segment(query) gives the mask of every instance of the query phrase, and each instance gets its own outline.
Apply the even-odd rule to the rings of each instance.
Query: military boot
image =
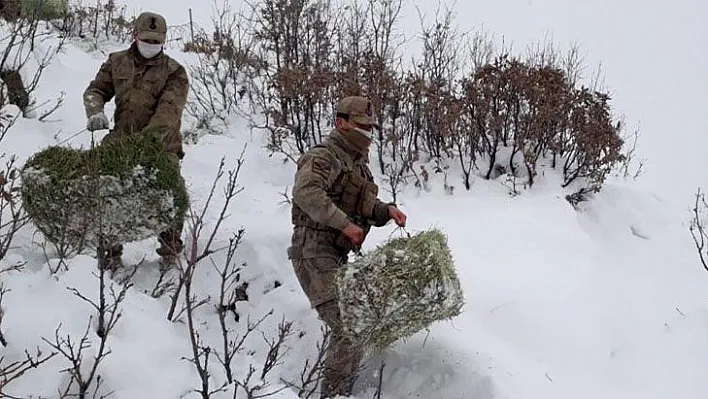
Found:
[[[123,266],[122,259],[123,245],[116,245],[111,247],[103,253],[103,257],[99,256],[99,267],[105,270],[117,270]]]
[[[174,266],[177,262],[177,258],[182,252],[184,248],[184,245],[179,235],[172,231],[166,231],[159,234],[158,239],[160,246],[156,250],[156,252],[161,258],[163,265],[168,266]]]

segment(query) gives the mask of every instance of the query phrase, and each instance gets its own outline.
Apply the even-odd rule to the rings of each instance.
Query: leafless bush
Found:
[[[386,130],[379,141],[378,163],[388,185],[388,189],[395,198],[399,190],[413,178],[416,186],[427,185],[429,177],[427,169],[422,177],[416,171],[415,165],[420,162],[424,164],[432,161],[438,164],[445,164],[453,156],[456,140],[459,147],[458,152],[464,145],[458,138],[464,139],[467,126],[463,117],[464,110],[456,92],[460,89],[457,85],[457,80],[465,67],[463,50],[466,34],[455,26],[451,10],[438,9],[432,22],[421,21],[420,43],[423,51],[419,59],[414,59],[411,67],[403,68],[400,54],[393,50],[389,50],[382,62],[378,73],[372,74],[378,77],[377,85],[370,85],[370,90],[383,96],[380,119]],[[384,15],[397,16],[397,13],[383,12]],[[369,70],[364,75],[370,75],[375,71]],[[388,26],[396,25],[391,21]],[[436,173],[443,171],[437,168]]]
[[[313,359],[306,359],[299,376],[300,381],[297,383],[280,379],[288,386],[297,390],[297,395],[303,399],[309,399],[319,393],[318,390],[320,386],[325,366],[325,359],[331,333],[331,329],[325,325],[321,326],[322,340],[316,343],[316,352]]]
[[[166,294],[173,294],[176,289],[178,282],[173,276],[169,276],[174,269],[168,264],[160,263],[159,270],[159,275],[157,280],[151,291],[147,292],[151,297],[156,298],[160,298]]]
[[[708,234],[705,228],[705,219],[708,212],[708,203],[702,190],[699,188],[695,195],[695,200],[693,208],[693,217],[689,228],[693,238],[702,265],[708,272],[708,261],[705,259],[708,257],[708,253],[706,250],[706,243],[708,240]]]
[[[55,27],[66,37],[77,37],[83,39],[89,39],[95,44],[100,40],[109,40],[124,43],[132,39],[132,30],[135,16],[127,16],[125,5],[120,6],[113,0],[106,0],[104,1],[98,1],[89,5],[84,5],[82,1],[70,4],[68,12],[60,22],[55,23]]]
[[[276,366],[280,365],[287,352],[283,351],[286,340],[291,336],[292,330],[292,322],[282,320],[278,325],[278,332],[277,337],[270,339],[264,337],[268,345],[268,350],[263,364],[260,368],[256,368],[253,364],[249,364],[249,369],[245,377],[236,381],[237,386],[244,390],[247,399],[255,399],[267,397],[275,395],[287,388],[287,384],[277,389],[271,389],[271,384],[266,381],[269,374]],[[257,376],[256,381],[252,381],[253,376]],[[234,397],[238,391],[234,389]]]
[[[111,0],[100,0],[86,4],[83,0],[69,4],[68,12],[59,20],[51,20],[52,25],[66,38],[79,38],[90,44],[97,50],[100,42],[108,41],[115,43],[128,43],[132,41],[132,33],[137,15],[128,13],[128,7],[119,1]],[[167,40],[164,46],[169,47],[175,42],[183,41],[185,25],[170,25],[168,20]]]
[[[7,398],[17,398],[9,392],[11,383],[21,378],[27,373],[38,368],[58,354],[56,352],[52,352],[45,354],[38,348],[33,356],[29,351],[25,350],[23,358],[15,360],[10,356],[4,355],[0,357],[0,397]],[[8,347],[8,343],[2,331],[5,314],[5,308],[3,304],[4,297],[10,290],[4,286],[4,282],[0,282],[0,344],[4,347]],[[0,274],[5,273],[11,269],[1,269]],[[15,266],[11,270],[20,270],[21,266]]]
[[[217,353],[216,355],[226,374],[226,381],[230,384],[234,382],[234,377],[232,367],[232,362],[234,357],[241,348],[245,339],[260,323],[253,325],[249,324],[247,331],[239,342],[231,339],[231,331],[229,327],[229,315],[233,316],[234,321],[238,322],[240,318],[237,308],[237,303],[248,299],[246,291],[247,283],[240,283],[240,277],[241,267],[235,263],[234,257],[241,242],[244,232],[243,228],[230,238],[227,253],[223,266],[219,268],[214,263],[214,266],[220,278],[219,297],[219,302],[216,307],[222,338],[222,343],[221,354]]]
[[[2,331],[3,325],[4,313],[4,309],[3,302],[4,296],[9,290],[4,287],[4,283],[0,282],[0,344],[2,344],[2,346],[6,347],[8,343]]]
[[[192,357],[188,359],[194,366],[200,378],[201,386],[197,391],[203,399],[210,398],[214,393],[221,392],[228,386],[228,381],[216,388],[212,388],[209,370],[213,348],[203,341],[197,328],[195,310],[199,307],[209,302],[210,298],[200,300],[192,290],[193,279],[196,268],[202,261],[223,248],[219,249],[212,249],[213,244],[222,224],[227,219],[227,211],[231,202],[243,189],[238,184],[238,177],[243,161],[243,151],[235,169],[228,172],[228,179],[224,192],[223,205],[212,230],[208,234],[202,249],[199,244],[204,238],[206,223],[206,217],[211,205],[217,185],[224,175],[224,166],[225,162],[223,158],[220,165],[208,196],[201,211],[197,212],[190,208],[190,235],[191,245],[187,246],[184,262],[179,258],[181,274],[177,288],[172,298],[172,302],[168,315],[168,320],[174,320],[174,313],[182,290],[184,290],[184,310],[192,351]],[[223,270],[222,290],[230,286],[238,272],[233,269],[231,264],[227,263]],[[225,338],[224,351],[220,359],[225,362],[233,356],[229,350],[233,347]],[[240,239],[233,239],[228,249],[227,257],[234,255]],[[220,296],[220,302],[226,309],[230,305],[226,298],[233,297],[222,291]]]
[[[402,0],[352,0],[347,7],[349,11],[341,14],[341,20],[336,31],[336,48],[333,72],[336,76],[336,86],[333,101],[345,96],[358,95],[367,97],[372,101],[376,119],[382,122],[383,129],[376,133],[375,138],[379,170],[383,173],[394,173],[395,166],[387,168],[388,156],[386,147],[393,136],[400,136],[398,130],[401,117],[400,110],[404,99],[403,92],[405,88],[401,86],[402,74],[402,55],[399,50],[404,41],[398,30],[398,20],[402,6]]]
[[[37,347],[36,353],[31,355],[29,351],[25,350],[25,356],[22,360],[10,361],[4,356],[0,357],[0,397],[11,399],[20,398],[8,393],[9,385],[20,378],[32,370],[36,370],[42,365],[57,355],[56,351],[45,354]]]
[[[623,160],[619,162],[617,169],[617,175],[625,179],[637,180],[643,173],[646,162],[646,158],[638,158],[636,148],[640,137],[640,133],[638,127],[630,133],[624,133],[622,136],[623,142],[627,145],[623,152]],[[622,120],[617,122],[622,125]]]
[[[223,123],[227,122],[228,117],[243,110],[241,102],[245,103],[248,83],[257,77],[259,72],[264,66],[255,51],[253,36],[248,34],[246,25],[247,17],[240,13],[236,13],[231,10],[228,1],[220,7],[216,6],[216,15],[212,18],[213,32],[198,31],[192,39],[184,44],[184,51],[198,53],[197,63],[189,66],[192,99],[188,103],[187,112],[198,121],[197,128],[209,128],[211,119],[216,118]]]
[[[24,211],[18,194],[20,179],[16,164],[16,156],[10,156],[9,159],[5,159],[5,154],[0,153],[0,161],[4,161],[3,169],[0,169],[0,260],[4,259],[8,252],[12,247],[13,240],[18,232],[27,224],[29,219]],[[3,132],[0,132],[0,143],[2,142]]]
[[[450,136],[456,133],[448,129],[456,129],[455,101],[456,81],[463,74],[462,51],[465,41],[466,33],[455,26],[452,11],[447,8],[441,17],[439,8],[435,16],[435,20],[426,25],[421,17],[422,40],[423,52],[420,60],[414,68],[412,73],[417,79],[419,98],[421,107],[419,116],[422,129],[413,134],[419,135],[415,140],[424,145],[427,153],[434,159],[441,159],[450,156]]]
[[[90,304],[96,312],[96,321],[95,332],[98,337],[98,348],[95,356],[90,363],[86,362],[84,351],[91,348],[92,341],[90,334],[94,316],[90,316],[85,332],[77,344],[70,335],[60,336],[61,324],[56,328],[53,342],[43,338],[46,343],[63,356],[70,365],[61,371],[69,374],[70,380],[64,389],[60,391],[60,398],[72,397],[76,396],[81,399],[87,398],[93,386],[94,397],[101,388],[103,382],[99,373],[99,367],[102,362],[111,352],[107,345],[109,336],[117,324],[122,314],[120,307],[132,285],[131,283],[126,283],[117,291],[114,285],[109,282],[106,275],[107,271],[105,267],[99,267],[99,273],[97,277],[99,285],[97,300],[92,299],[75,288],[69,287],[69,291],[82,300]]]
[[[247,90],[254,108],[263,113],[263,122],[253,121],[253,126],[267,130],[270,137],[268,148],[274,154],[280,154],[291,160],[323,140],[323,126],[331,122],[333,102],[332,91],[336,78],[333,67],[334,32],[340,21],[339,14],[328,1],[321,0],[265,0],[252,5],[252,30],[258,50],[258,58],[264,61],[267,67],[260,71],[261,78],[253,81],[254,87]]]
[[[245,233],[243,228],[234,233],[226,247],[214,248],[217,236],[227,216],[227,212],[233,200],[244,189],[238,185],[238,176],[243,163],[243,152],[238,160],[235,169],[229,171],[219,212],[211,228],[207,230],[207,218],[218,184],[225,175],[223,158],[202,209],[198,211],[190,210],[190,241],[183,259],[178,260],[181,276],[168,313],[168,320],[178,320],[183,313],[191,345],[191,356],[184,359],[193,364],[201,385],[194,391],[205,399],[230,389],[235,396],[238,389],[243,389],[249,399],[274,395],[285,388],[272,388],[265,377],[279,365],[285,354],[283,345],[290,334],[293,324],[284,320],[279,324],[277,337],[268,340],[264,334],[269,349],[265,355],[262,365],[258,367],[250,364],[248,373],[242,377],[237,373],[235,359],[246,351],[245,342],[274,311],[269,312],[257,321],[247,320],[245,326],[237,327],[241,319],[237,306],[238,302],[248,300],[247,283],[241,281],[241,272],[243,265],[234,261],[237,251]],[[218,293],[200,299],[193,290],[194,275],[200,264],[207,259],[211,260],[220,280]],[[218,343],[211,343],[202,338],[196,309],[211,302],[213,296],[218,297],[218,302],[214,305],[222,337]],[[220,365],[224,376],[223,380],[213,379],[213,358]],[[217,266],[211,256],[222,250],[226,252],[223,264]],[[177,304],[181,298],[184,304],[183,310],[176,314]]]
[[[5,36],[0,38],[3,48],[0,52],[0,78],[7,88],[6,101],[19,107],[25,117],[30,117],[34,112],[49,101],[38,105],[34,95],[43,72],[64,45],[64,38],[55,38],[51,30],[41,29],[41,19],[30,16],[6,24],[4,29],[0,34]],[[42,112],[40,120],[44,120],[63,104],[63,93],[51,108]],[[55,45],[47,44],[51,40],[56,40]],[[37,64],[32,65],[30,61]]]
[[[18,233],[29,221],[18,195],[19,191],[20,179],[16,155],[0,152],[0,202],[0,261],[4,259],[13,247],[13,241]],[[38,347],[36,353],[32,354],[25,349],[24,358],[15,360],[8,356],[3,355],[0,359],[0,397],[15,398],[9,391],[10,384],[36,369],[54,357],[57,352],[43,353]],[[12,52],[26,43],[32,37],[22,37],[22,34],[33,32],[32,25],[21,19],[11,24],[13,28],[8,36],[0,40],[9,46],[2,50],[2,61],[0,61],[0,71],[7,71],[3,66],[8,65],[17,56]],[[0,82],[0,149],[4,139],[19,117],[7,113],[6,105],[11,102],[6,91],[7,86]],[[0,343],[3,347],[7,347],[8,343],[2,331],[5,318],[5,308],[3,304],[3,299],[10,290],[5,287],[4,283],[0,282]],[[12,271],[21,271],[25,263],[15,263],[0,268],[0,275]],[[37,79],[41,73],[41,69],[37,73]],[[28,106],[29,102],[23,105]],[[27,62],[26,57],[23,62]]]
[[[216,249],[212,248],[217,235],[220,231],[221,226],[226,219],[229,207],[233,199],[244,189],[238,183],[238,177],[244,161],[243,157],[245,150],[245,146],[237,161],[237,165],[235,169],[228,171],[228,179],[225,186],[223,202],[220,212],[212,230],[208,234],[203,248],[198,247],[199,241],[205,238],[206,217],[214,197],[216,189],[224,174],[225,159],[222,157],[218,170],[203,208],[198,213],[190,207],[190,233],[191,247],[187,246],[184,262],[180,264],[181,275],[175,292],[172,297],[171,305],[167,316],[168,320],[174,321],[176,307],[179,300],[182,288],[191,282],[196,265],[216,252],[226,248]],[[185,295],[185,305],[189,308],[192,304],[186,303],[194,298]]]

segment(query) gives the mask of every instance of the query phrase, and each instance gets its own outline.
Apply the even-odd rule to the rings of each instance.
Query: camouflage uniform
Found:
[[[324,398],[350,394],[362,359],[362,351],[342,336],[339,311],[334,280],[337,269],[346,263],[349,251],[358,250],[342,232],[350,222],[357,223],[367,234],[372,226],[384,226],[390,219],[388,208],[392,204],[384,203],[377,198],[378,190],[368,165],[368,145],[371,141],[357,132],[334,129],[322,145],[314,147],[299,159],[292,196],[292,222],[294,226],[291,245],[288,249],[288,254],[301,286],[312,306],[331,330],[330,343],[326,355],[322,389]],[[370,110],[370,105],[366,99],[359,97],[349,97],[341,101],[337,112],[352,119],[359,117],[366,123],[373,124],[373,117],[366,115],[366,110]]]
[[[165,39],[167,26],[164,18],[157,14],[146,12],[137,17],[135,29],[135,41],[128,49],[110,54],[83,94],[85,111],[90,122],[92,118],[101,117],[107,129],[107,120],[103,114],[104,105],[115,96],[114,127],[102,140],[110,140],[118,136],[138,133],[147,129],[159,132],[163,138],[168,152],[174,155],[175,162],[183,158],[182,139],[180,134],[182,113],[186,103],[189,87],[188,75],[184,67],[159,49],[159,53],[151,58],[144,57],[141,53],[140,46],[146,45],[161,46]],[[183,250],[183,244],[180,238],[184,222],[179,222],[172,228],[159,234],[158,240],[162,246],[156,250],[161,257],[173,257]],[[108,256],[118,262],[122,253],[122,244],[110,249]]]

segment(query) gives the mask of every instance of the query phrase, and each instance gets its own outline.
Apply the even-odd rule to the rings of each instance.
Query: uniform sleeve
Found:
[[[372,219],[374,223],[374,226],[379,227],[383,226],[391,220],[391,216],[389,214],[389,206],[396,206],[392,203],[386,203],[378,199],[375,205],[374,204],[372,215]]]
[[[162,94],[159,100],[154,114],[145,129],[157,131],[162,137],[168,150],[173,152],[181,146],[181,137],[179,129],[183,111],[187,101],[189,86],[188,76],[185,69],[180,65],[175,71],[170,74]]]
[[[109,102],[115,94],[113,83],[112,68],[112,61],[110,55],[102,65],[94,78],[84,92],[83,97],[85,112],[87,117],[103,111],[105,103]]]
[[[374,226],[379,227],[384,226],[391,218],[388,211],[389,205],[394,205],[392,204],[383,202],[377,197],[378,189],[373,182],[368,184],[365,190],[362,206],[362,212],[363,216],[370,220]]]
[[[316,222],[342,231],[350,222],[346,214],[334,204],[327,194],[328,189],[332,184],[337,172],[327,156],[311,153],[307,153],[299,159],[293,190],[293,203],[298,206]]]

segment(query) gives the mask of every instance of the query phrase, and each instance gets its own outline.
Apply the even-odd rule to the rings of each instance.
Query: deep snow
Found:
[[[578,40],[587,52],[589,65],[602,61],[607,85],[613,88],[615,109],[625,113],[629,124],[640,122],[643,134],[640,151],[649,161],[647,172],[638,183],[610,182],[598,197],[575,212],[552,183],[510,199],[501,183],[477,179],[469,193],[459,187],[448,197],[438,181],[429,194],[408,189],[400,204],[409,216],[410,231],[436,225],[448,233],[467,301],[463,315],[449,323],[441,323],[392,349],[386,358],[384,389],[385,398],[686,398],[705,398],[708,394],[708,276],[700,265],[688,229],[693,190],[708,183],[702,173],[708,162],[701,155],[708,118],[699,108],[708,84],[706,58],[695,50],[705,47],[706,28],[701,22],[708,5],[695,1],[650,7],[638,2],[508,1],[457,3],[458,20],[468,28],[479,26],[516,43],[536,42],[548,32],[564,44]],[[273,376],[291,377],[314,352],[320,324],[299,287],[285,255],[290,229],[288,206],[280,204],[282,192],[292,185],[293,166],[268,157],[260,141],[236,125],[226,136],[204,136],[197,145],[188,145],[182,166],[193,200],[202,204],[222,155],[232,167],[244,144],[248,145],[240,182],[245,189],[230,208],[231,216],[219,239],[222,245],[230,233],[243,226],[247,231],[237,259],[246,263],[242,278],[249,282],[249,302],[239,302],[241,317],[259,318],[271,309],[276,313],[262,326],[269,338],[281,317],[295,321],[295,330],[307,333],[300,340],[297,333],[288,342],[291,352]],[[141,269],[123,307],[123,316],[109,340],[112,352],[99,370],[114,398],[178,398],[199,384],[192,365],[180,358],[190,355],[185,325],[166,321],[168,299],[155,300],[141,292],[155,281],[154,261]],[[23,231],[5,262],[28,261],[27,271],[0,276],[9,291],[4,300],[3,332],[10,345],[1,354],[12,359],[37,346],[47,348],[40,336],[52,340],[57,325],[79,339],[93,309],[66,289],[73,286],[93,298],[97,289],[94,260],[83,255],[69,261],[69,270],[53,277],[30,229]],[[86,126],[80,96],[106,54],[85,51],[87,46],[73,44],[45,71],[40,93],[49,99],[63,89],[67,102],[58,112],[59,122],[41,124],[34,120],[20,120],[3,142],[2,152],[18,153],[22,160],[44,146],[65,140]],[[13,384],[8,392],[21,397],[53,397],[66,376],[57,372],[66,366],[59,357]],[[152,9],[165,13],[171,25],[187,22],[189,1],[128,1],[135,10]],[[154,239],[128,245],[124,261],[156,260]],[[218,278],[208,265],[195,276],[195,289],[201,294],[214,293]],[[379,359],[372,359],[357,388],[359,398],[371,397]],[[391,225],[372,232],[367,248],[398,231]],[[91,134],[85,133],[67,141],[72,146],[88,145]],[[257,333],[250,342],[261,362],[263,338]],[[406,23],[412,33],[417,27],[414,9],[406,9]],[[207,23],[209,8],[194,9],[195,21]],[[214,329],[204,333],[208,341],[220,338]],[[190,62],[188,55],[170,50],[178,60]],[[280,397],[295,397],[285,389]],[[222,378],[216,367],[214,381]],[[248,367],[246,358],[238,367]]]

